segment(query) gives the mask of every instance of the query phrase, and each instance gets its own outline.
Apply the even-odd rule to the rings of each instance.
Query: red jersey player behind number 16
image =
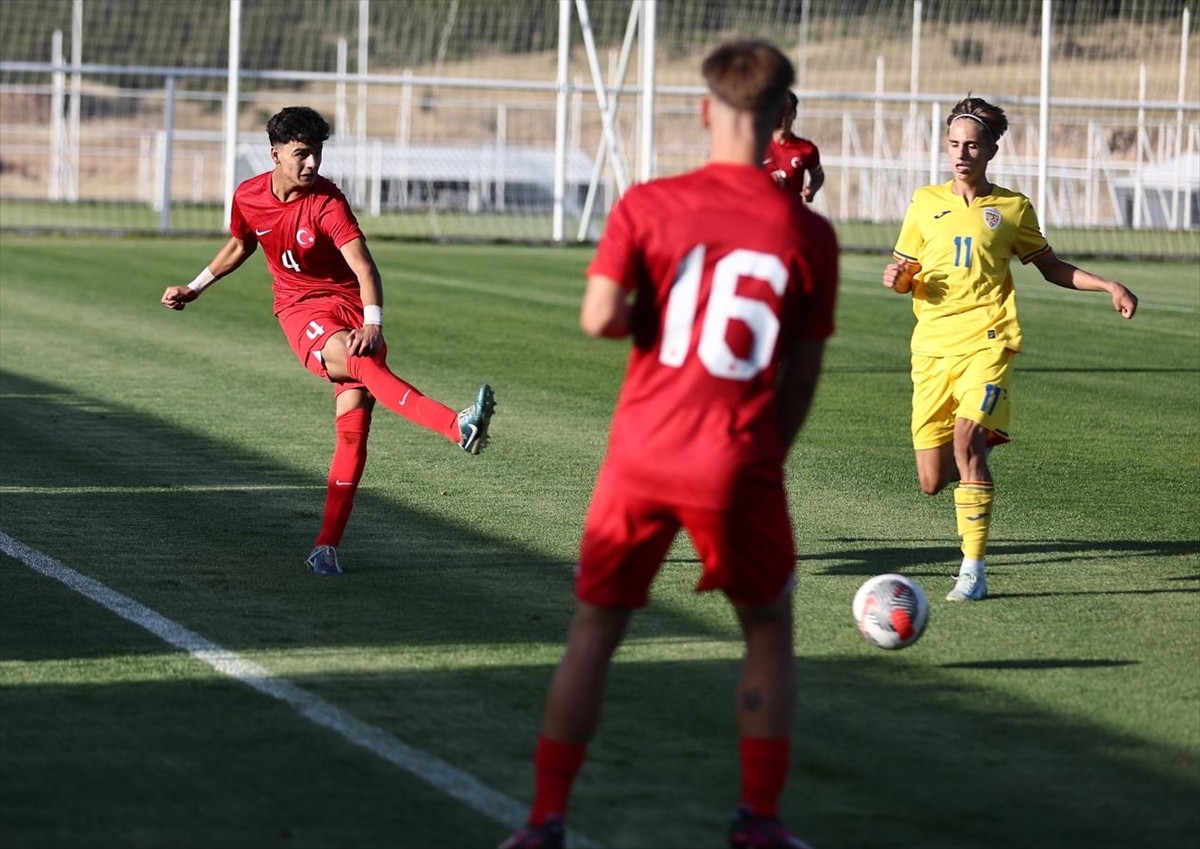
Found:
[[[335,447],[328,478],[323,522],[306,564],[318,575],[343,574],[337,550],[350,515],[367,457],[366,443],[375,400],[399,415],[436,432],[475,455],[487,444],[489,423],[496,403],[489,385],[480,386],[474,403],[459,413],[425,395],[391,371],[386,361],[387,348],[382,331],[383,292],[380,274],[348,202],[336,185],[318,174],[330,127],[320,114],[308,107],[288,107],[275,114],[266,125],[274,169],[242,182],[234,193],[228,242],[189,285],[167,287],[160,302],[166,307],[180,311],[215,281],[233,272],[261,246],[273,279],[274,312],[295,355],[312,373],[333,383],[335,398]]]
[[[798,97],[789,90],[786,95],[779,124],[774,130],[762,163],[780,187],[810,203],[823,185],[825,177],[818,149],[814,142],[794,134],[792,130],[798,106]]]

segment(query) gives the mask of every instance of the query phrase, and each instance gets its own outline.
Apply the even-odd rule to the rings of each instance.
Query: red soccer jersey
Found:
[[[290,202],[283,203],[271,192],[271,171],[241,182],[233,198],[230,231],[235,238],[256,240],[262,248],[273,279],[275,313],[307,296],[336,293],[359,297],[359,282],[340,252],[341,246],[364,235],[342,191],[331,181],[318,176],[311,189]]]
[[[613,419],[606,463],[633,490],[702,508],[727,508],[750,483],[781,484],[785,454],[776,387],[781,353],[795,339],[820,341],[832,334],[839,248],[831,225],[796,198],[775,189],[768,174],[758,167],[711,163],[688,174],[631,187],[614,209],[587,274],[603,275],[636,292],[632,350]]]
[[[804,138],[794,137],[779,143],[772,138],[765,152],[763,163],[775,182],[797,196],[804,187],[804,173],[806,169],[814,169],[820,166],[819,150],[814,143]]]

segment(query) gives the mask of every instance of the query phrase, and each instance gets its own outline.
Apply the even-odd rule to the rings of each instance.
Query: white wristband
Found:
[[[363,309],[364,321],[364,325],[382,325],[382,307],[378,305],[364,305]]]
[[[208,266],[205,266],[201,273],[197,275],[195,279],[188,284],[186,287],[195,292],[200,293],[206,288],[214,282],[215,278]]]

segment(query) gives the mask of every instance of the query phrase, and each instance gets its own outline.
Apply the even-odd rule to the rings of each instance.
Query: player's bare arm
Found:
[[[1111,297],[1114,310],[1127,319],[1131,319],[1136,312],[1138,301],[1136,295],[1121,283],[1103,278],[1076,266],[1059,258],[1052,250],[1033,261],[1045,280],[1061,287],[1083,291],[1107,292]]]
[[[883,272],[882,285],[900,294],[905,294],[911,291],[915,275],[920,271],[921,267],[919,263],[911,262],[895,262],[886,266]]]
[[[588,279],[582,303],[580,317],[580,325],[585,333],[592,336],[610,338],[622,338],[630,334],[632,306],[628,292],[615,281],[603,275],[591,275]]]
[[[825,179],[825,175],[822,166],[818,165],[808,169],[808,181],[801,193],[802,198],[806,202],[811,202],[824,183]]]
[[[358,329],[350,331],[346,341],[347,351],[350,356],[369,356],[379,351],[383,344],[382,319],[383,293],[380,273],[364,239],[357,238],[341,246],[341,252],[359,282],[360,296],[364,306],[364,324]]]
[[[792,345],[783,362],[779,391],[782,433],[785,445],[790,447],[800,431],[809,411],[818,383],[825,344],[823,340],[818,342],[799,340]]]
[[[198,298],[205,287],[236,270],[254,253],[258,243],[252,239],[244,240],[237,237],[231,237],[208,265],[205,270],[192,284],[168,287],[160,300],[164,307],[175,310],[183,310],[186,304]]]

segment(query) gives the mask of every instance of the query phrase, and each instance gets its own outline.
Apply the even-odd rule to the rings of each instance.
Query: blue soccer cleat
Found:
[[[340,575],[345,573],[340,564],[336,548],[329,545],[319,545],[314,548],[308,557],[306,563],[314,574],[323,576]]]
[[[809,846],[789,831],[785,825],[776,817],[759,816],[740,806],[732,816],[729,828],[729,846],[733,849],[812,849]]]
[[[550,818],[541,826],[527,825],[516,832],[499,845],[496,849],[564,849],[565,836],[563,822],[557,818]]]

